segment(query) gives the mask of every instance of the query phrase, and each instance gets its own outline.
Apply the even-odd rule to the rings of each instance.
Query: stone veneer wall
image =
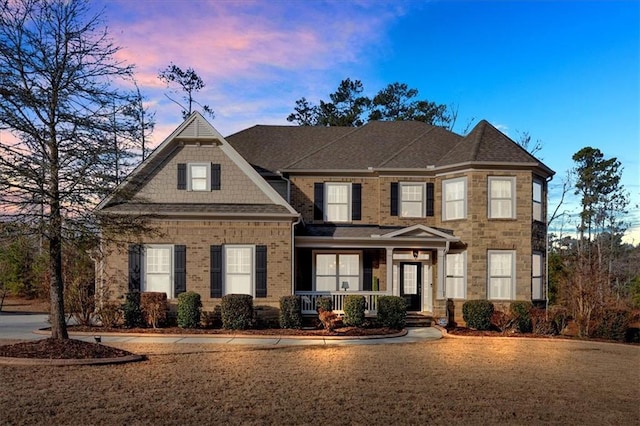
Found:
[[[353,222],[355,224],[377,224],[385,226],[411,226],[416,224],[452,230],[467,247],[467,300],[487,298],[487,250],[516,250],[516,300],[531,300],[531,270],[532,240],[536,239],[536,246],[540,249],[539,236],[535,238],[532,232],[532,189],[533,175],[531,171],[475,170],[468,171],[428,177],[403,176],[379,176],[346,178],[324,177],[291,176],[291,205],[301,213],[306,223],[314,224],[313,215],[313,186],[315,182],[355,182],[362,183],[362,220]],[[390,182],[415,182],[433,182],[435,191],[434,208],[435,213],[434,217],[416,218],[401,218],[390,215]],[[488,219],[488,176],[507,176],[516,178],[516,219]],[[442,221],[442,180],[467,177],[467,218],[459,220]],[[441,261],[434,251],[433,287],[434,314],[441,317],[445,314],[446,300],[437,298],[437,262]],[[462,305],[465,300],[455,301],[457,319],[462,322]],[[381,275],[381,286],[386,276]],[[376,277],[383,271],[374,271]]]
[[[203,301],[204,309],[210,311],[220,303],[220,299],[210,299],[210,246],[230,244],[267,245],[267,298],[254,298],[254,305],[278,307],[280,297],[291,294],[292,283],[291,274],[291,223],[287,221],[278,222],[256,221],[171,220],[156,221],[158,234],[141,240],[141,244],[163,244],[186,245],[186,290],[200,293]],[[128,260],[127,247],[117,247],[113,245],[107,248],[102,271],[98,270],[98,286],[102,283],[111,291],[110,298],[121,298],[128,290]],[[99,287],[96,294],[101,294]],[[176,299],[170,301],[175,304]]]

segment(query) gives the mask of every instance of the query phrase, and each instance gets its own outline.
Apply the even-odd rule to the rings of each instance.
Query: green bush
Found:
[[[318,308],[322,308],[326,311],[332,311],[333,309],[333,305],[332,298],[327,296],[323,296],[316,299],[316,311]]]
[[[124,321],[125,327],[130,328],[140,327],[143,323],[143,319],[142,312],[140,305],[140,292],[128,292],[126,296],[125,302],[122,308],[123,310]]]
[[[142,313],[144,323],[148,326],[155,328],[166,324],[167,320],[168,307],[167,304],[167,295],[163,292],[144,292],[140,294],[140,306]]]
[[[351,326],[360,327],[364,323],[365,317],[365,311],[366,301],[364,296],[358,295],[347,295],[344,299],[344,312],[343,323],[347,326]]]
[[[532,331],[531,312],[533,306],[531,302],[527,301],[515,301],[510,304],[510,312],[514,319],[514,323],[516,330],[522,333],[529,333]]]
[[[489,330],[491,327],[491,321],[494,310],[494,306],[493,303],[487,300],[471,300],[463,303],[463,319],[469,328],[480,330]]]
[[[612,308],[608,308],[603,311],[601,316],[596,319],[596,325],[593,330],[592,336],[598,338],[620,341],[624,341],[632,317],[631,313],[628,309]]]
[[[287,329],[297,329],[301,328],[302,324],[301,306],[299,297],[293,295],[289,296],[284,296],[280,298],[280,305],[279,322],[280,328]]]
[[[221,311],[222,327],[226,329],[246,329],[251,328],[253,321],[253,300],[252,296],[243,294],[231,294],[223,297],[221,303]]]
[[[396,329],[401,329],[405,326],[406,312],[406,303],[404,299],[398,296],[380,296],[378,300],[377,319],[381,326]]]
[[[177,314],[177,323],[180,328],[197,328],[200,323],[202,305],[200,294],[192,291],[188,291],[178,295]]]

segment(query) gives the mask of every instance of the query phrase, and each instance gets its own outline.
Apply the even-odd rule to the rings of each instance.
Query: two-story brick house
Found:
[[[257,304],[276,306],[281,295],[300,294],[304,312],[312,313],[319,295],[332,295],[336,309],[341,309],[343,295],[357,293],[366,297],[370,311],[375,312],[378,294],[391,294],[405,297],[410,310],[443,315],[447,298],[456,301],[458,317],[464,300],[486,298],[499,302],[544,299],[545,221],[547,183],[554,172],[484,120],[465,137],[419,122],[371,122],[359,128],[328,127],[254,126],[223,139],[198,113],[191,116],[141,164],[121,187],[134,196],[120,200],[116,195],[104,200],[99,209],[106,213],[152,212],[161,235],[132,244],[126,254],[114,250],[106,256],[100,270],[103,278],[120,276],[118,289],[158,289],[154,268],[164,264],[164,285],[170,298],[186,289],[200,292],[208,305],[216,305],[223,294],[238,292],[255,295]]]

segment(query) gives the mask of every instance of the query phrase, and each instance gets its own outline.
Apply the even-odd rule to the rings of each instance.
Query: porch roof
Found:
[[[321,246],[342,246],[346,247],[359,246],[377,247],[400,246],[438,247],[461,241],[459,237],[454,236],[452,230],[434,228],[421,225],[415,225],[407,227],[357,226],[345,225],[308,225],[296,231],[296,246],[302,247]]]

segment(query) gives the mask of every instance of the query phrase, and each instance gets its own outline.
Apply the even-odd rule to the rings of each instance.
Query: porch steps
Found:
[[[433,325],[433,316],[424,314],[417,312],[407,312],[405,320],[406,327],[429,327]]]

